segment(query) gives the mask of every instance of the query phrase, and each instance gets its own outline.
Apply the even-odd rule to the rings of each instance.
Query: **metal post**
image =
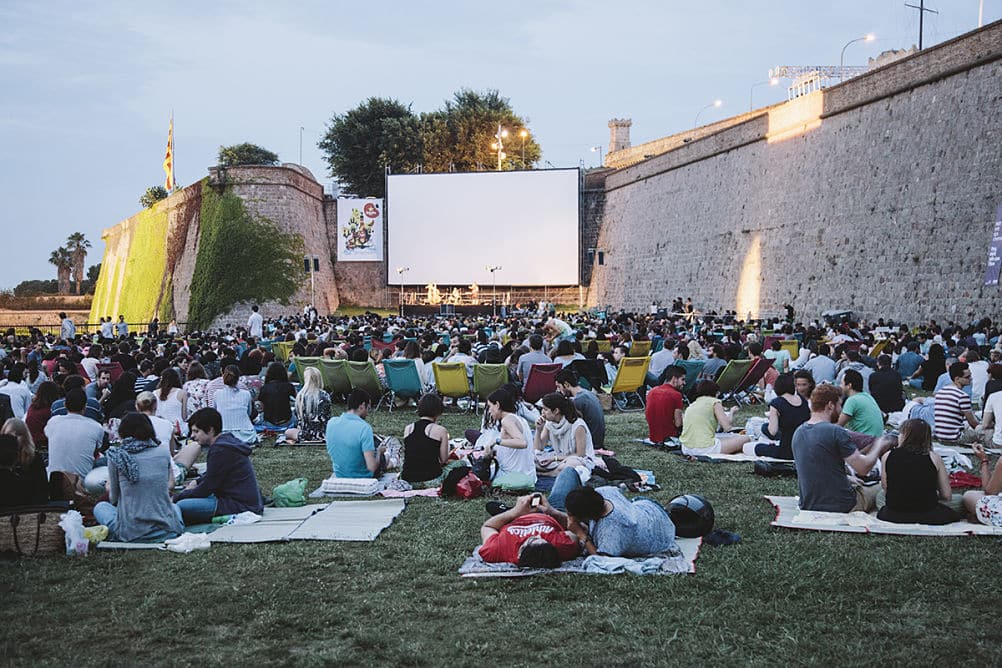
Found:
[[[298,164],[302,166],[303,161],[302,150],[303,135],[304,127],[300,125],[299,142],[299,162]]]

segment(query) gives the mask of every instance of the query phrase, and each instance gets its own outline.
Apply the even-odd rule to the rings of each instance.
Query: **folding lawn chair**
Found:
[[[386,380],[390,395],[387,408],[392,412],[396,398],[419,399],[423,392],[423,385],[414,360],[410,359],[392,359],[383,361],[383,366],[386,376]]]
[[[311,367],[318,369],[320,372],[320,362],[321,358],[315,357],[297,356],[299,357],[294,358],[295,371],[297,378],[297,380],[301,385],[304,381],[306,368]]]
[[[751,403],[749,396],[751,389],[763,378],[770,368],[773,368],[774,361],[770,359],[762,357],[756,361],[746,375],[731,392],[728,398],[732,399],[739,404],[743,403],[747,404]]]
[[[891,339],[883,339],[878,341],[873,345],[868,354],[871,357],[875,358],[885,351]]]
[[[643,410],[645,405],[644,400],[639,391],[644,386],[650,359],[649,357],[625,357],[621,359],[617,374],[610,391],[613,396],[613,406],[619,410],[626,411],[630,396],[634,396],[639,400],[641,408],[628,410]],[[616,400],[616,395],[625,395],[624,400]]]
[[[552,392],[556,391],[555,375],[564,367],[559,363],[551,364],[532,364],[529,371],[523,393],[525,400],[531,403],[535,403],[545,395]]]
[[[454,398],[457,408],[459,405],[459,399],[470,398],[471,394],[469,380],[465,363],[461,362],[446,362],[442,363],[432,363],[436,389],[441,396]]]
[[[600,353],[607,353],[611,352],[612,346],[611,342],[608,340],[596,340],[597,351]]]
[[[634,340],[629,347],[629,357],[647,357],[650,351],[652,344],[650,340]]]
[[[286,363],[288,362],[290,352],[294,346],[294,342],[288,341],[277,341],[272,344],[273,350],[276,356],[281,362]]]
[[[800,350],[800,343],[795,339],[784,339],[780,341],[782,350],[786,350],[790,353],[791,359],[794,361],[798,359]]]
[[[608,378],[603,360],[578,359],[572,361],[567,368],[573,369],[579,375],[579,384],[586,389],[590,389],[597,393],[602,392],[604,387],[608,382]]]
[[[747,359],[739,360],[735,359],[730,361],[720,373],[716,381],[722,397],[726,397],[741,381],[747,375],[753,364],[753,360]]]
[[[675,360],[674,365],[685,370],[686,374],[685,384],[681,393],[687,401],[689,395],[695,386],[699,376],[705,365],[705,361],[701,360]]]
[[[479,411],[479,402],[483,401],[486,407],[487,396],[504,386],[508,381],[508,367],[504,364],[475,364],[474,369],[473,382],[474,410]]]
[[[319,360],[319,367],[323,380],[324,388],[334,397],[345,398],[351,390],[351,383],[347,374],[345,360],[332,360],[323,358]]]
[[[372,361],[368,360],[364,362],[358,361],[345,361],[345,369],[352,389],[362,389],[366,391],[372,400],[376,402],[374,410],[378,410],[386,395]]]

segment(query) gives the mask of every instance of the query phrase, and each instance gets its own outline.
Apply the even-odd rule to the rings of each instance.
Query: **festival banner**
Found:
[[[990,244],[987,264],[984,281],[985,286],[999,285],[1000,269],[1002,269],[1002,205],[998,206],[994,222],[992,238]]]
[[[337,203],[337,261],[383,261],[383,200],[374,198],[361,199],[347,198],[338,198]]]

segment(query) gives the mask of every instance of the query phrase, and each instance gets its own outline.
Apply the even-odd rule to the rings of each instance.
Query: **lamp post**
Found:
[[[602,148],[601,144],[596,146],[592,146],[590,149],[591,152],[599,152],[599,167],[602,167],[604,165],[602,155]]]
[[[874,40],[875,36],[872,32],[859,38],[854,39],[845,44],[841,51],[840,60],[840,83],[844,81],[844,55],[847,48],[851,45],[858,42],[870,42]]]
[[[723,100],[717,99],[700,109],[697,113],[694,123],[694,128],[698,127],[698,121],[699,117],[703,111],[712,108],[718,108],[722,106]]]
[[[765,85],[774,86],[779,83],[779,79],[775,77],[771,77],[768,81],[758,82],[753,84],[750,89],[749,100],[749,111],[753,111],[753,93],[754,89],[760,86]]]
[[[497,127],[497,131],[494,136],[496,141],[491,144],[491,148],[497,152],[497,171],[501,171],[502,167],[502,161],[506,156],[504,150],[503,139],[508,137],[508,131],[502,128],[500,122]]]
[[[492,304],[494,317],[497,317],[497,308],[496,299],[497,295],[496,288],[496,272],[501,270],[502,266],[486,265],[485,270],[491,273],[492,277],[493,289]]]
[[[397,267],[396,270],[399,276],[400,296],[400,302],[399,307],[401,318],[403,315],[403,306],[404,302],[403,285],[403,279],[402,277],[405,272],[411,269],[408,267]]]
[[[302,153],[303,133],[305,128],[302,126],[300,126],[299,131],[299,165],[302,166],[303,160]]]
[[[521,139],[521,156],[522,168],[525,169],[525,143],[529,133],[524,128],[519,131],[519,135]]]

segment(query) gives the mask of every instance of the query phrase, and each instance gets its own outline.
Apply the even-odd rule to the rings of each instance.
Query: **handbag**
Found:
[[[456,493],[458,498],[466,500],[482,496],[483,492],[483,481],[471,472],[461,479],[456,486]]]
[[[67,509],[50,506],[26,506],[11,509],[0,512],[0,552],[12,552],[22,556],[29,556],[64,553],[65,549],[64,531],[59,525],[59,515]]]

